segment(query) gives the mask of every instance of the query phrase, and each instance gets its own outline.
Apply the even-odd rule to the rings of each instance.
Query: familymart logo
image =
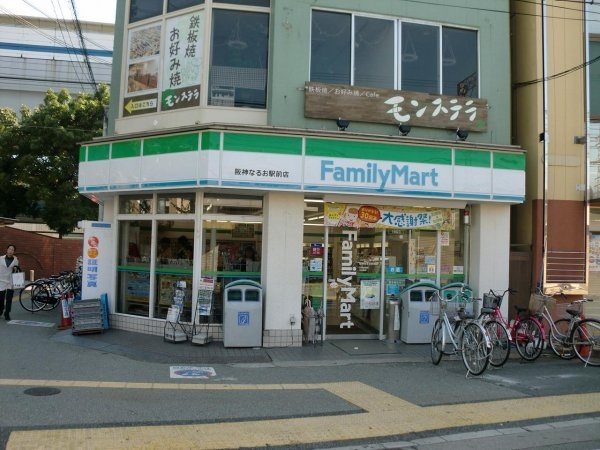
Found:
[[[322,181],[332,181],[344,183],[362,183],[378,185],[379,190],[384,190],[387,186],[394,185],[398,185],[424,187],[437,187],[439,184],[439,174],[436,168],[424,171],[414,170],[407,164],[402,165],[394,164],[388,167],[381,167],[376,163],[367,163],[363,165],[353,166],[338,165],[332,160],[322,160],[321,164],[320,177]]]

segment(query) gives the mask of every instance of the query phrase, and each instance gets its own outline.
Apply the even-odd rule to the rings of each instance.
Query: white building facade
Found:
[[[80,22],[85,45],[84,49],[78,36],[74,22],[8,15],[0,15],[0,107],[10,108],[18,112],[23,104],[35,109],[42,102],[49,88],[56,92],[66,88],[72,95],[82,92],[94,93],[95,85],[102,82],[109,84],[111,79],[114,26],[110,24]]]

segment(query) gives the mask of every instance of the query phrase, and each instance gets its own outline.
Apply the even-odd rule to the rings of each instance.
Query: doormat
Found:
[[[332,340],[329,342],[349,355],[356,355],[358,356],[363,355],[386,354],[399,354],[401,353],[397,345],[388,343],[384,341],[374,340]]]

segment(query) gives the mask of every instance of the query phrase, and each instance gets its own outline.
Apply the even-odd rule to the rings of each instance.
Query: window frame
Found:
[[[230,106],[240,109],[266,111],[268,104],[268,85],[270,50],[269,46],[271,11],[269,0],[224,0],[220,2],[200,0],[194,5],[169,10],[169,0],[162,0],[162,14],[145,17],[131,22],[130,17],[132,1],[127,4],[128,19],[125,31],[122,61],[119,119],[169,112],[179,108],[191,109],[229,106],[221,104],[210,104],[210,74],[212,62],[212,39],[214,28],[213,15],[214,11],[227,11],[246,13],[265,14],[267,23],[266,54],[264,92],[264,103],[257,106],[244,104]],[[187,78],[181,86],[169,87],[169,81],[166,67],[170,64],[169,47],[169,22],[174,19],[200,15],[201,29],[198,30],[198,42],[196,53],[203,55],[199,59],[199,83]],[[150,51],[142,48],[139,53],[135,52],[135,33],[139,33],[144,44],[149,41],[143,37],[146,30],[152,31],[150,38],[155,42]],[[185,36],[181,35],[181,57],[185,50]],[[144,83],[138,83],[138,77],[142,80],[151,80]],[[129,71],[135,71],[140,73],[133,75]],[[268,6],[257,6],[260,2]],[[135,87],[130,87],[130,83],[134,83]],[[156,81],[152,80],[156,73]]]
[[[394,39],[395,45],[394,52],[391,56],[394,60],[394,90],[403,90],[403,74],[401,50],[404,44],[401,40],[403,24],[412,24],[436,27],[438,31],[437,58],[438,75],[436,83],[438,91],[432,92],[425,90],[416,92],[430,93],[436,95],[457,95],[444,93],[444,29],[451,29],[474,32],[476,43],[476,86],[472,95],[467,97],[480,98],[481,90],[479,79],[481,58],[480,57],[480,34],[477,28],[454,24],[409,19],[401,17],[369,14],[320,8],[312,8],[310,22],[309,57],[308,80],[312,82],[321,82],[327,84],[327,81],[313,78],[313,38],[314,34],[313,23],[315,13],[335,13],[350,16],[350,40],[348,44],[350,48],[350,67],[348,77],[350,81],[349,85],[355,86],[355,44],[355,28],[356,18],[366,19],[389,20],[394,21]],[[385,89],[387,88],[382,86],[376,86]]]

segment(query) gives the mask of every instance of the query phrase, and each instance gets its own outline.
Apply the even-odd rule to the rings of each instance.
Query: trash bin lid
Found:
[[[405,288],[400,294],[400,295],[413,289],[418,288],[426,288],[438,290],[441,288],[435,284],[435,283],[427,281],[422,281],[410,285]]]
[[[440,288],[443,289],[443,290],[451,288],[459,288],[464,287],[465,291],[466,290],[472,291],[472,288],[468,285],[464,283],[460,282],[453,282],[455,283],[450,283],[445,285]]]
[[[229,289],[230,287],[241,286],[250,286],[262,289],[262,288],[261,284],[252,280],[246,279],[240,279],[242,280],[238,280],[228,283],[225,287],[225,289]]]

